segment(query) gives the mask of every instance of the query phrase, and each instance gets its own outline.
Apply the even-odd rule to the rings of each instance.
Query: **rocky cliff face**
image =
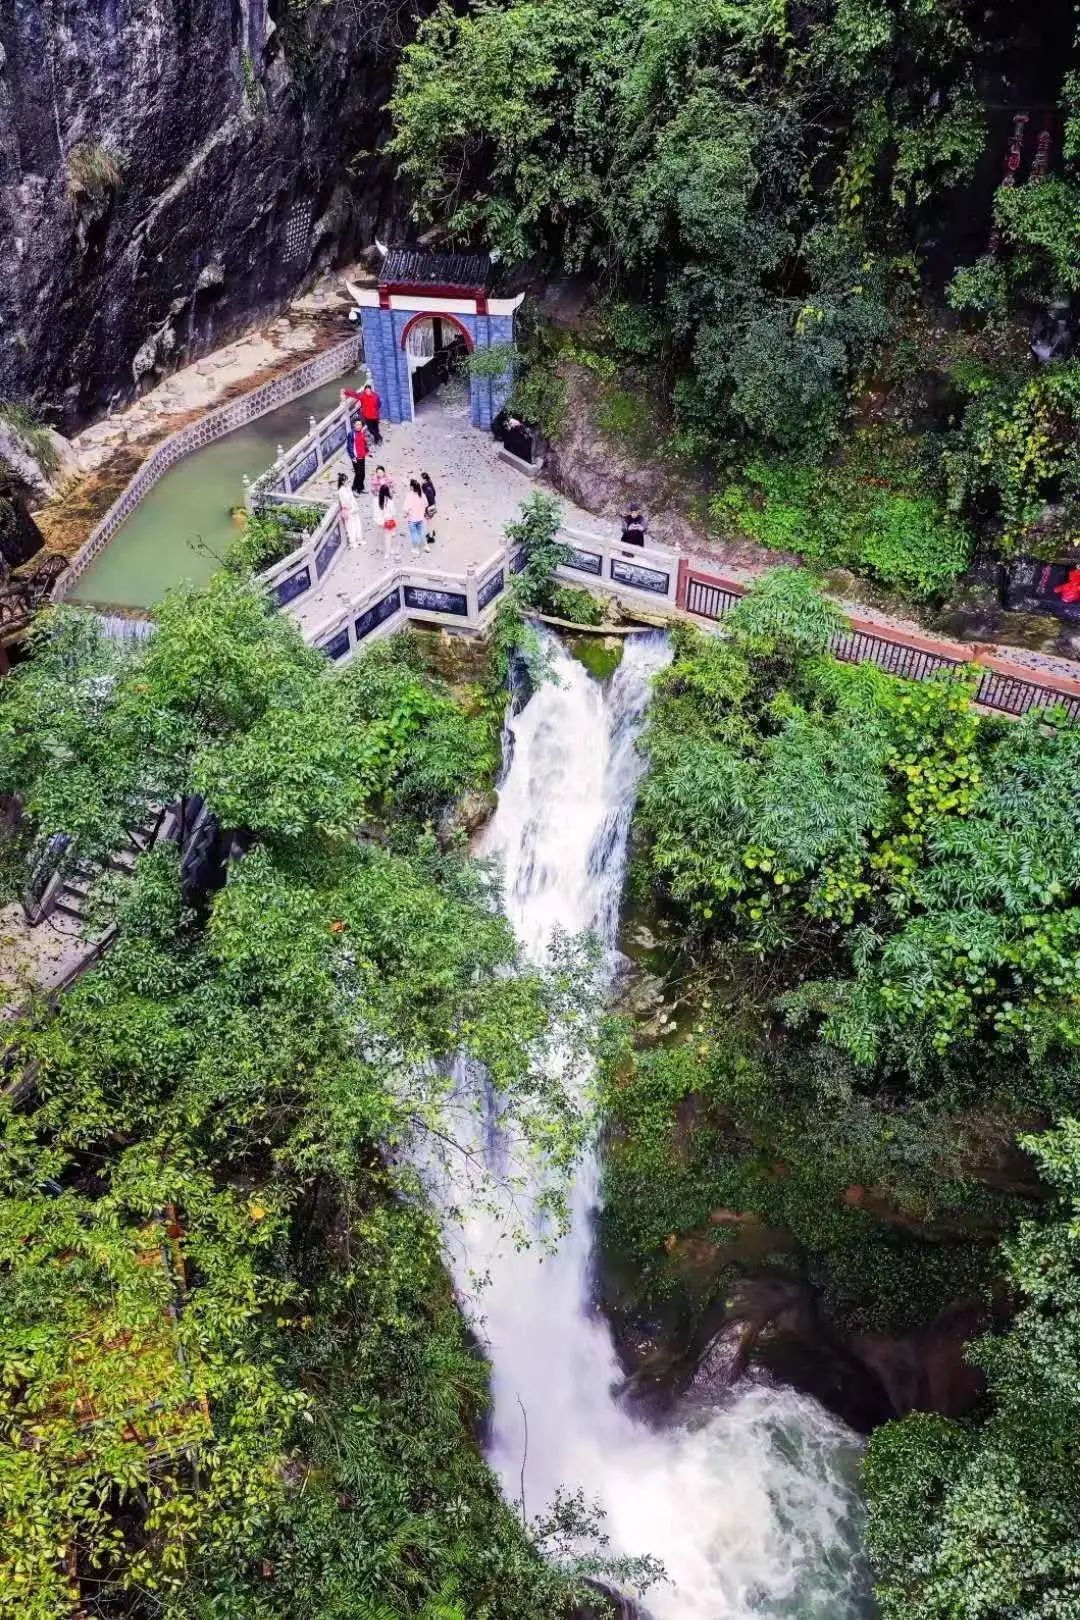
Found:
[[[0,0],[0,397],[28,402],[68,429],[135,390],[140,381],[229,338],[253,317],[279,307],[312,270],[353,254],[396,207],[389,167],[377,154],[396,51],[422,5],[393,0],[215,0]]]

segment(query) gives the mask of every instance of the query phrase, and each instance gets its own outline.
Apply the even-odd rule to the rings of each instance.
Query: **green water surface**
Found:
[[[170,588],[185,581],[203,585],[217,569],[236,530],[230,511],[244,502],[243,476],[256,477],[275,460],[278,444],[288,447],[307,434],[310,416],[320,419],[337,405],[342,387],[353,385],[345,377],[302,396],[186,458],[167,471],[73,588],[70,599],[100,605],[151,608]]]

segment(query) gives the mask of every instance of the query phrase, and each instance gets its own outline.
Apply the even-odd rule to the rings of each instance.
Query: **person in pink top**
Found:
[[[375,525],[384,531],[385,539],[385,554],[388,559],[394,551],[394,537],[397,526],[395,513],[393,484],[384,467],[380,465],[376,467],[371,487]]]
[[[419,481],[413,477],[410,482],[404,505],[404,512],[408,528],[410,542],[414,550],[422,550],[425,543],[425,537],[427,502],[423,489]]]

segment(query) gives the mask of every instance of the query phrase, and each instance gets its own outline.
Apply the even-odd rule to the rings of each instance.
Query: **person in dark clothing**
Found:
[[[367,382],[360,391],[342,390],[342,398],[354,400],[358,403],[362,422],[372,441],[377,447],[383,443],[380,425],[381,398],[371,384]]]
[[[347,449],[353,469],[352,490],[357,494],[365,492],[366,463],[369,447],[367,438],[363,425],[358,423],[349,429],[347,440]]]
[[[647,522],[637,503],[632,503],[623,518],[623,527],[621,541],[625,545],[643,546],[645,542]]]
[[[426,540],[428,545],[434,545],[435,539],[434,520],[436,516],[437,504],[435,487],[429,473],[421,472],[420,481],[426,504],[425,518],[427,523]]]

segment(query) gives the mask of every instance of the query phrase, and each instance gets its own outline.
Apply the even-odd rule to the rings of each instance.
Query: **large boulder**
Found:
[[[68,440],[48,427],[37,427],[28,435],[0,411],[0,474],[5,474],[0,483],[14,484],[19,493],[29,495],[33,501],[43,501],[56,494],[78,470],[78,457]]]
[[[966,1345],[992,1325],[986,1307],[974,1300],[957,1300],[928,1325],[904,1334],[846,1335],[823,1313],[817,1291],[795,1275],[746,1276],[734,1283],[723,1302],[707,1313],[681,1345],[670,1340],[644,1345],[645,1354],[627,1382],[626,1397],[645,1415],[660,1419],[672,1412],[686,1413],[687,1403],[712,1404],[743,1377],[765,1376],[813,1396],[851,1426],[864,1432],[886,1420],[918,1409],[957,1418],[972,1408],[984,1391],[983,1374],[967,1360]],[[629,1338],[622,1334],[619,1349],[625,1354]]]

